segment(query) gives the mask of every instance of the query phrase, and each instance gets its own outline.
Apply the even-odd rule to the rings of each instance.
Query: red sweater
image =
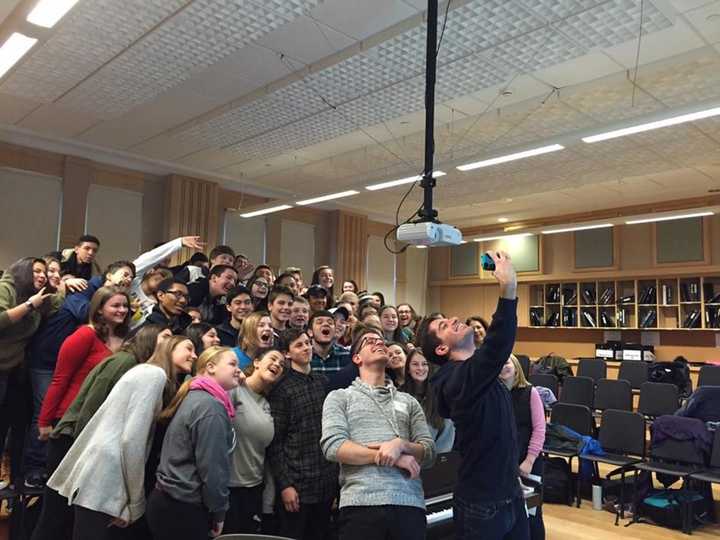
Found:
[[[60,419],[76,397],[84,380],[90,371],[103,360],[112,354],[110,350],[91,327],[84,325],[79,328],[64,341],[60,349],[52,380],[43,402],[38,421],[40,427],[50,427],[55,420]]]

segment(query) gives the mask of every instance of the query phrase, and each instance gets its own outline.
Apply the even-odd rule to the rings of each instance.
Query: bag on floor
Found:
[[[565,459],[557,457],[552,457],[544,459],[543,477],[543,502],[551,503],[572,504],[573,491],[572,487],[573,483],[570,468],[568,463]]]
[[[695,516],[703,512],[704,503],[704,499],[702,495],[696,491],[689,490],[669,489],[653,490],[648,496],[644,498],[640,506],[639,513],[640,517],[647,518],[656,524],[664,527],[681,530],[683,526],[683,501],[691,505],[691,516]]]

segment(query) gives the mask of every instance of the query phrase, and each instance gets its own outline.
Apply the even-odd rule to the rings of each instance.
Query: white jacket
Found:
[[[71,447],[69,451],[47,483],[52,488],[68,499],[69,503],[117,517],[132,523],[141,517],[145,511],[144,480],[145,465],[152,443],[156,417],[161,409],[163,390],[167,381],[165,372],[159,367],[141,363],[127,372],[118,382]]]

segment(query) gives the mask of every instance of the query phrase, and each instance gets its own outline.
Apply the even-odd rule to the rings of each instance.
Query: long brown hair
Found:
[[[417,382],[412,377],[409,370],[411,361],[416,355],[421,355],[425,358],[421,350],[415,348],[408,354],[405,366],[405,381],[400,390],[409,394],[416,398],[421,405],[425,414],[427,423],[438,431],[444,426],[444,421],[439,413],[435,396],[429,381],[433,373],[433,366],[428,361],[428,375],[424,382]]]
[[[163,405],[170,403],[178,388],[178,372],[172,360],[172,355],[176,347],[185,341],[191,341],[185,336],[179,335],[177,336],[170,336],[156,347],[154,352],[151,357],[147,360],[147,364],[159,367],[166,373],[167,381],[163,393]]]
[[[132,314],[130,307],[130,299],[128,294],[125,290],[115,286],[105,286],[98,289],[93,295],[90,303],[89,310],[88,324],[94,329],[100,339],[104,341],[108,339],[110,332],[110,328],[106,321],[102,318],[102,310],[107,302],[114,296],[119,295],[124,296],[127,302],[128,310],[126,315],[124,321],[115,328],[114,332],[115,336],[124,337],[127,335]]]
[[[169,328],[163,324],[144,324],[135,334],[124,342],[119,351],[128,353],[135,357],[137,363],[146,363],[155,351],[159,334]]]
[[[240,348],[252,359],[256,358],[259,352],[262,348],[257,336],[257,330],[260,322],[263,317],[269,317],[268,313],[264,311],[260,311],[258,312],[253,312],[244,319],[241,326],[239,342]]]
[[[169,423],[186,397],[190,390],[190,386],[195,377],[191,379],[187,380],[182,384],[166,407],[160,414],[158,418],[158,422]],[[205,350],[200,356],[195,364],[197,376],[204,375],[209,364],[215,365],[219,362],[219,357],[224,353],[229,352],[233,353],[230,347],[214,346]],[[186,340],[189,338],[182,336],[177,336],[183,338],[180,340]]]

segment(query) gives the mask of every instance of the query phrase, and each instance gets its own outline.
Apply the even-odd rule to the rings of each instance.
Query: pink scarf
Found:
[[[190,390],[202,390],[207,392],[222,404],[230,418],[234,418],[235,414],[235,410],[229,397],[228,392],[223,389],[215,380],[207,376],[197,376],[192,381],[190,385]]]

